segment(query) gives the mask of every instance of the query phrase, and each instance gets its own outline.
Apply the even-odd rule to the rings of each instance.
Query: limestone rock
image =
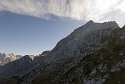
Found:
[[[22,57],[21,55],[14,55],[13,53],[9,54],[4,53],[0,53],[0,64],[1,66],[5,64],[18,59]]]

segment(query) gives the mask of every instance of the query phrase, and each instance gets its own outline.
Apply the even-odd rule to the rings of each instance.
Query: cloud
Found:
[[[121,26],[124,24],[125,20],[124,21],[125,9],[125,1],[123,0],[0,0],[0,11],[7,11],[23,15],[27,15],[47,19],[51,18],[50,14],[60,17],[66,17],[77,20],[83,20],[87,21],[91,19],[92,20],[97,21],[95,22],[100,22],[114,20],[118,22]]]

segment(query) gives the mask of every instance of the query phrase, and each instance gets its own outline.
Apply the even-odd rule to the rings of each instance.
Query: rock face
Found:
[[[15,55],[12,53],[10,54],[0,53],[0,66],[1,66],[7,63],[18,59],[22,57],[21,55]]]
[[[119,27],[117,23],[113,21],[114,22],[94,23],[93,21],[89,21],[89,22],[75,30],[68,36],[57,43],[56,47],[50,52],[48,53],[44,56],[40,56],[36,57],[32,60],[29,56],[25,58],[22,58],[6,65],[0,67],[0,74],[1,80],[0,78],[0,83],[4,83],[9,84],[12,82],[14,84],[116,84],[120,83],[121,84],[125,84],[125,80],[124,82],[125,76],[125,26],[122,28]],[[11,73],[4,70],[9,69],[7,65],[12,66],[11,68],[15,70],[12,72],[17,72],[15,75]],[[24,59],[28,59],[24,61],[20,61]],[[24,73],[21,71],[25,71]],[[8,78],[5,77],[10,77]]]
[[[34,56],[27,55],[23,57],[12,62],[8,63],[3,66],[0,67],[0,78],[6,78],[14,76],[22,76],[22,75],[27,73],[27,72],[33,65],[32,61],[35,59],[35,56]]]
[[[56,62],[61,59],[61,61],[64,57],[64,59],[71,58],[78,58],[79,61],[81,59],[79,58],[86,56],[86,54],[88,54],[92,53],[98,49],[106,45],[106,42],[102,43],[100,42],[102,38],[104,38],[112,33],[110,33],[113,29],[120,28],[117,23],[113,21],[112,22],[96,23],[92,22],[94,21],[89,21],[89,22],[75,30],[68,36],[60,41],[52,51],[50,56],[48,56],[48,58],[44,61],[49,62],[54,62],[54,61]],[[91,47],[91,45],[100,46],[98,47]],[[85,52],[82,54],[80,53]]]

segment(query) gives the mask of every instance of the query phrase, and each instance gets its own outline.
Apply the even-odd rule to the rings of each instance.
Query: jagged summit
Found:
[[[120,28],[118,24],[114,21],[105,22],[101,23],[97,23],[91,20],[84,25],[74,30],[68,37],[72,37],[83,36],[83,37],[89,33],[94,31],[106,29],[115,29]]]
[[[89,22],[88,22],[84,25],[75,30],[74,32],[77,32],[81,34],[83,33],[86,34],[93,31],[97,30],[101,30],[110,28],[113,29],[120,28],[118,24],[114,21],[112,21],[100,23],[93,22],[91,19]]]
[[[111,21],[100,23],[95,22],[91,20],[90,21],[86,23],[86,24],[81,27],[85,27],[83,26],[87,27],[88,25],[88,28],[93,29],[95,28],[95,30],[100,29],[113,28],[113,29],[116,28],[120,28],[118,24],[114,21]],[[102,28],[102,26],[103,26],[103,27]]]
[[[0,53],[0,66],[1,66],[7,63],[18,59],[22,57],[21,55],[15,55],[12,53],[8,54],[4,53]]]
[[[95,21],[91,20],[86,23],[89,24],[95,23],[93,22]]]

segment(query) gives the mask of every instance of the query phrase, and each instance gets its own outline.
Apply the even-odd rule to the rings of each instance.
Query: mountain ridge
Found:
[[[12,53],[8,54],[4,53],[0,53],[0,64],[1,66],[5,64],[13,61],[18,59],[22,57],[21,55],[15,55]]]
[[[28,62],[26,67],[21,64],[23,63],[20,63],[19,70],[21,65],[25,68],[23,68],[26,73],[21,73],[21,75],[19,75],[20,71],[17,70],[17,75],[13,75],[3,72],[8,69],[10,69],[8,67],[4,68],[5,64],[2,68],[0,66],[0,77],[2,73],[3,74],[3,78],[8,76],[10,77],[4,79],[7,84],[9,84],[9,82],[16,82],[13,84],[51,84],[49,83],[56,84],[65,84],[63,83],[70,84],[99,84],[113,84],[120,81],[123,84],[125,80],[115,79],[115,81],[112,80],[114,76],[117,76],[122,77],[121,73],[125,73],[124,70],[125,66],[124,65],[125,56],[124,52],[125,48],[124,43],[125,45],[125,28],[120,28],[116,22],[115,21],[100,23],[96,23],[90,20],[89,22],[75,30],[69,35],[58,42],[57,44],[53,49],[53,50],[44,54],[34,58],[33,60],[28,57]],[[18,64],[20,59],[15,61],[14,66],[17,61]],[[21,58],[22,60],[27,58],[27,57],[25,58]],[[15,70],[15,67],[11,68]],[[0,82],[4,82],[1,79]],[[9,63],[8,65],[13,65]],[[115,68],[113,67],[118,66]],[[125,78],[124,75],[123,78]]]

